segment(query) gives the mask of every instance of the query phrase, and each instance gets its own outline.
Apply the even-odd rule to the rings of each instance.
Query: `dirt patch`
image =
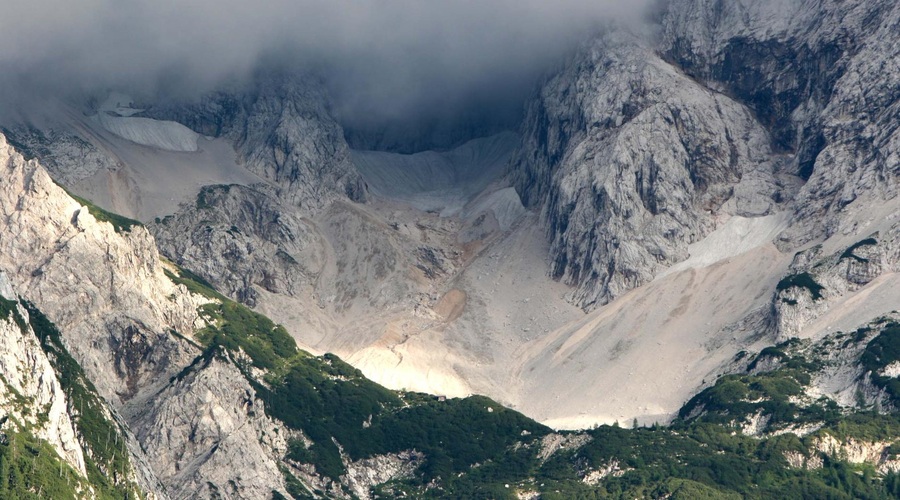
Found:
[[[438,302],[434,307],[434,311],[443,318],[447,322],[451,322],[458,318],[464,312],[467,300],[467,295],[464,291],[454,288],[447,292]]]

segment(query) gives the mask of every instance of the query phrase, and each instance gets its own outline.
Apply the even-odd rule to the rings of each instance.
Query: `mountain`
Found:
[[[314,78],[287,73],[261,73],[245,86],[230,85],[193,100],[138,103],[117,93],[96,100],[80,113],[73,104],[49,104],[6,128],[22,150],[45,161],[55,177],[75,194],[146,223],[164,253],[238,301],[272,317],[313,353],[334,352],[387,386],[457,396],[484,392],[551,425],[572,427],[637,418],[647,422],[670,419],[685,400],[728,368],[731,357],[743,350],[758,350],[791,336],[815,337],[826,327],[851,329],[894,309],[896,164],[893,151],[895,95],[888,71],[857,89],[854,66],[891,64],[892,48],[877,45],[896,24],[896,10],[886,3],[790,3],[795,21],[772,21],[777,10],[768,1],[730,5],[667,3],[645,30],[608,29],[580,46],[555,74],[549,75],[528,103],[518,139],[509,132],[472,140],[449,150],[409,153],[351,150],[331,113],[328,95]],[[790,276],[820,275],[826,268],[817,265],[872,237],[878,260],[836,259],[822,294],[803,295]],[[744,60],[756,77],[738,81],[724,65]],[[567,382],[575,376],[596,390],[588,397]],[[886,111],[872,117],[860,93]],[[872,158],[853,168],[834,158]],[[196,143],[196,151],[172,151],[183,140]],[[872,297],[863,313],[854,305],[859,295]],[[858,127],[867,127],[881,135],[861,140]],[[802,69],[789,64],[797,53],[806,58]],[[658,350],[659,360],[644,356],[647,349]],[[663,384],[655,369],[664,360]],[[846,44],[838,60],[833,45]]]
[[[897,29],[898,11],[891,2],[669,2],[661,11],[652,35],[638,36],[614,30],[586,43],[559,73],[549,77],[527,109],[521,147],[514,153],[510,176],[527,207],[539,212],[550,237],[551,276],[575,287],[566,297],[590,311],[595,320],[559,330],[536,349],[550,353],[526,365],[539,382],[539,393],[562,391],[562,401],[576,400],[558,370],[540,371],[554,359],[564,359],[568,376],[593,376],[588,385],[626,402],[647,391],[656,393],[620,415],[646,414],[647,401],[666,413],[718,371],[732,354],[791,337],[814,338],[831,329],[852,329],[896,308],[897,119],[896,72],[884,71],[869,80],[861,68],[891,67],[897,52],[882,41]],[[848,257],[855,249],[873,251],[873,259]],[[601,368],[581,369],[599,359],[613,361]],[[570,408],[569,413],[585,412],[583,406]]]
[[[69,197],[35,161],[28,161],[3,143],[4,187],[1,205],[6,229],[3,233],[4,277],[4,418],[2,456],[17,468],[33,467],[24,480],[18,472],[2,484],[23,497],[44,492],[58,497],[127,496],[127,490],[158,498],[228,497],[253,498],[329,491],[340,498],[354,491],[365,497],[372,485],[412,474],[427,456],[434,470],[459,470],[497,454],[527,433],[544,434],[544,427],[485,398],[444,401],[432,396],[390,391],[374,384],[332,354],[319,358],[299,350],[284,328],[219,294],[157,254],[152,238],[141,224]],[[433,456],[440,441],[452,439],[462,447],[460,454]],[[428,427],[439,415],[446,420],[446,430]],[[457,428],[484,428],[484,434],[458,434]],[[21,283],[22,298],[12,291],[11,278]],[[47,451],[37,473],[39,448]],[[62,299],[54,290],[77,300]],[[43,304],[43,312],[29,301]]]
[[[304,73],[267,71],[192,98],[135,99],[119,91],[50,100],[0,116],[0,310],[2,386],[0,393],[0,497],[288,498],[477,497],[504,498],[891,497],[899,495],[896,457],[900,241],[897,48],[900,8],[890,1],[675,0],[658,4],[643,27],[609,26],[583,42],[537,85],[514,132],[506,115],[482,122],[464,115],[446,123],[343,129],[323,82]]]
[[[3,386],[0,401],[4,414],[0,437],[0,490],[8,498],[77,498],[145,496],[150,498],[487,497],[569,498],[575,495],[681,497],[742,495],[763,498],[773,495],[846,495],[885,498],[897,493],[897,462],[890,446],[898,424],[894,413],[897,317],[884,317],[854,332],[833,334],[814,343],[793,340],[752,355],[743,353],[735,359],[735,372],[688,401],[671,427],[624,428],[604,426],[591,431],[557,433],[484,397],[452,399],[384,389],[332,354],[318,358],[298,349],[284,328],[217,293],[209,285],[142,246],[153,239],[140,224],[73,199],[51,181],[41,166],[3,145],[5,179],[11,179],[0,204],[6,224],[42,219],[44,239],[3,239],[5,255],[32,241],[34,259],[19,259],[26,296],[17,295],[7,276],[2,274]],[[119,328],[90,328],[61,306],[64,300],[46,295],[54,282],[74,296],[90,296],[95,326],[111,319],[132,323],[129,342],[118,340]],[[141,273],[111,287],[103,275],[125,261]],[[159,369],[153,378],[140,377],[136,367]],[[68,264],[71,275],[55,272],[55,259]],[[87,343],[79,339],[88,329],[100,337]],[[52,316],[46,316],[30,300],[43,301]],[[141,317],[144,307],[168,313]],[[90,380],[100,380],[108,392],[104,395]],[[98,281],[78,274],[92,268]],[[41,258],[41,248],[53,255]]]

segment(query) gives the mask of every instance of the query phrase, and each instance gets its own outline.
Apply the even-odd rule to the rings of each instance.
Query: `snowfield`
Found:
[[[790,217],[789,213],[780,213],[767,216],[751,218],[738,216],[731,217],[721,226],[702,240],[689,246],[690,257],[686,260],[670,267],[658,275],[657,279],[688,269],[697,269],[709,266],[723,260],[743,254],[773,241],[778,234],[787,227]]]
[[[182,152],[194,152],[198,150],[198,140],[200,135],[183,125],[172,121],[163,121],[139,117],[112,116],[106,112],[101,112],[96,115],[96,119],[103,128],[115,135],[140,145],[157,148],[165,151]]]
[[[115,135],[140,145],[157,148],[165,151],[182,152],[194,152],[198,150],[198,134],[182,124],[170,121],[164,121],[132,116],[144,110],[133,107],[131,96],[113,91],[101,105],[97,114],[94,118],[103,128]]]

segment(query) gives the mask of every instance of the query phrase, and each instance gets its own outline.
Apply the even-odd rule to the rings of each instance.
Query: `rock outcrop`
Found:
[[[39,345],[39,339],[30,326],[28,312],[21,304],[5,274],[0,273],[0,341],[0,432],[5,428],[30,427],[35,436],[50,443],[60,456],[82,475],[86,474],[84,452],[78,440],[74,424],[68,413],[68,402],[51,362]]]
[[[0,147],[3,181],[0,191],[0,214],[4,219],[4,230],[0,232],[0,266],[26,299],[39,305],[62,333],[61,338],[103,397],[115,406],[104,412],[123,432],[115,441],[131,450],[134,471],[142,480],[145,493],[162,496],[189,497],[229,493],[230,498],[254,498],[282,488],[277,467],[268,462],[268,474],[247,475],[237,490],[228,491],[239,471],[252,471],[259,461],[285,447],[273,443],[259,444],[267,453],[242,453],[245,443],[231,430],[253,429],[251,415],[244,411],[227,422],[219,418],[222,409],[241,402],[228,396],[249,391],[248,382],[232,363],[221,375],[219,363],[202,367],[201,376],[185,370],[201,352],[191,339],[195,330],[206,324],[197,309],[211,299],[192,294],[165,274],[175,269],[161,260],[151,235],[140,225],[123,226],[123,219],[76,202],[54,183],[39,163],[25,160],[4,142]],[[52,399],[53,380],[46,375],[37,388],[50,394],[40,402],[48,405],[54,432],[47,431],[48,439],[68,442],[65,421],[66,402]],[[145,415],[172,415],[173,407],[189,416],[205,402],[212,413],[182,423],[166,421],[167,430],[150,435],[140,432],[156,421]],[[232,436],[241,445],[203,447],[209,443],[194,436]],[[147,452],[163,442],[168,449],[182,450],[178,456]],[[78,448],[67,445],[61,449],[73,456],[69,460],[84,470],[84,464],[78,460]],[[171,381],[180,373],[191,375],[174,387],[184,394],[176,398]],[[206,394],[211,387],[221,392],[222,403]],[[0,352],[14,354],[22,349],[4,345]],[[3,337],[10,342],[18,342],[14,336]],[[247,442],[260,443],[255,435]],[[126,430],[130,425],[137,440]],[[202,476],[202,484],[191,482]],[[17,372],[11,364],[10,377]],[[260,404],[257,415],[264,415]],[[191,455],[190,449],[203,450]],[[170,470],[180,471],[177,478]]]
[[[722,2],[707,0],[680,0],[669,4],[663,21],[662,52],[692,76],[748,105],[770,132],[774,149],[790,154],[795,172],[808,181],[793,204],[795,223],[781,238],[784,248],[832,235],[838,230],[845,208],[858,198],[888,199],[897,196],[900,164],[900,119],[900,75],[898,64],[900,49],[892,41],[900,26],[900,7],[890,0],[875,1],[773,2],[766,1]]]
[[[38,158],[54,179],[65,186],[70,186],[89,178],[103,170],[114,172],[120,168],[121,164],[89,142],[69,131],[53,128],[41,129],[33,127],[18,126],[10,132],[16,141],[7,136],[7,141],[12,142],[23,155]]]
[[[317,233],[310,221],[300,217],[295,209],[285,206],[275,197],[252,188],[238,185],[205,186],[198,195],[196,204],[183,206],[174,216],[165,218],[149,226],[163,253],[177,259],[182,265],[203,276],[224,293],[254,307],[258,297],[256,286],[272,293],[290,296],[296,295],[301,287],[313,282],[324,263],[325,255]]]
[[[795,255],[790,274],[779,282],[773,301],[776,323],[776,332],[779,339],[784,340],[802,335],[805,327],[851,294],[862,289],[882,276],[900,272],[900,224],[887,222],[886,228],[828,255],[824,255],[823,245],[816,245]]]
[[[165,274],[154,240],[143,226],[116,227],[91,213],[91,209],[69,197],[35,161],[26,161],[0,138],[0,169],[3,179],[0,189],[0,218],[5,229],[0,232],[0,269],[6,272],[23,297],[36,304],[65,333],[67,344],[103,396],[112,403],[127,401],[143,388],[176,372],[193,358],[193,349],[170,332],[191,332],[198,321],[198,299],[181,291]]]
[[[289,75],[269,75],[261,77],[253,88],[224,90],[204,96],[199,102],[164,104],[148,111],[146,116],[177,121],[206,136],[223,137],[230,140],[246,168],[274,185],[278,197],[293,205],[302,207],[306,213],[315,213],[341,197],[360,202],[366,200],[366,187],[350,161],[350,152],[340,127],[328,111],[329,99],[319,83],[312,79]]]
[[[67,470],[64,475],[67,486],[73,486],[78,494],[87,497],[141,494],[149,499],[166,498],[162,486],[144,458],[143,452],[119,415],[100,398],[92,384],[61,342],[58,332],[34,306],[19,297],[4,272],[0,271],[0,418],[0,443],[9,445],[10,435],[31,436],[48,444],[58,457],[71,467],[76,477],[70,477]],[[98,474],[106,476],[102,484],[97,484]],[[63,469],[61,464],[58,472],[62,477]]]
[[[278,460],[287,452],[286,431],[278,422],[267,417],[262,402],[227,352],[218,351],[200,357],[147,402],[132,419],[133,430],[141,442],[154,469],[167,487],[168,493],[172,499],[206,498],[267,498],[275,491],[285,492]]]
[[[552,276],[577,287],[573,299],[585,308],[598,307],[628,290],[649,282],[659,271],[688,257],[687,245],[702,239],[716,227],[716,217],[728,214],[754,216],[770,214],[794,190],[791,177],[783,174],[783,165],[773,157],[766,132],[746,107],[684,75],[678,68],[665,61],[636,36],[613,31],[584,45],[571,62],[543,86],[537,99],[530,104],[524,126],[523,147],[514,158],[511,169],[515,185],[526,204],[541,209],[551,242]]]
[[[529,106],[523,128],[524,142],[512,165],[512,175],[526,205],[541,208],[552,245],[553,277],[579,287],[572,299],[586,308],[594,307],[652,279],[660,270],[686,258],[685,244],[702,239],[715,225],[715,218],[734,214],[756,216],[776,210],[790,210],[794,220],[776,241],[785,252],[815,240],[824,240],[846,229],[850,204],[864,206],[897,197],[900,167],[898,123],[898,49],[889,41],[900,25],[900,10],[894,2],[797,2],[682,0],[663,5],[654,37],[631,36],[614,30],[584,45],[560,72],[547,81]]]

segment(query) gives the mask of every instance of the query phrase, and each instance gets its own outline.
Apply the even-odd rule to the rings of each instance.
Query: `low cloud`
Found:
[[[251,74],[264,61],[314,70],[323,76],[337,98],[338,111],[346,116],[395,118],[433,107],[449,107],[496,98],[510,100],[532,84],[536,76],[581,38],[605,21],[636,17],[646,1],[580,0],[445,0],[264,0],[259,2],[215,0],[8,0],[0,11],[0,82],[8,99],[18,99],[17,92],[82,93],[114,88],[149,94],[161,91],[199,92]]]

